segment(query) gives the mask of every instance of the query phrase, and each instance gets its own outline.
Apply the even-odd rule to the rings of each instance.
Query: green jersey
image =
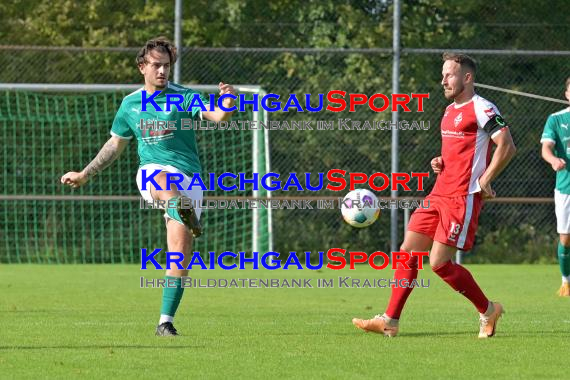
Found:
[[[570,108],[566,109],[550,115],[547,120],[541,139],[541,143],[549,141],[555,143],[554,154],[559,158],[566,160],[566,165],[565,169],[558,171],[556,178],[556,189],[564,194],[570,194],[570,112]]]
[[[111,135],[124,139],[137,138],[140,166],[152,163],[166,165],[172,165],[188,176],[201,172],[201,168],[193,126],[191,120],[186,120],[183,127],[181,119],[200,120],[200,107],[194,107],[189,111],[180,112],[175,106],[171,106],[171,111],[166,111],[166,94],[177,94],[182,95],[184,99],[181,108],[186,111],[192,103],[194,95],[199,96],[205,106],[209,106],[209,101],[193,90],[169,82],[167,87],[153,99],[164,111],[157,111],[150,103],[146,103],[146,111],[142,111],[142,88],[130,94],[124,98],[114,120],[111,130]],[[151,96],[147,94],[147,99]]]

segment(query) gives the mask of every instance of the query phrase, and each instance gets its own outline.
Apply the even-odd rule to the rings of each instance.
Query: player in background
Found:
[[[516,150],[509,129],[495,105],[476,94],[474,90],[476,67],[473,59],[463,54],[444,53],[443,58],[442,82],[445,98],[455,101],[447,107],[441,122],[442,147],[440,156],[433,159],[430,164],[437,175],[435,186],[426,199],[430,201],[430,207],[426,209],[416,209],[411,217],[401,250],[407,252],[430,250],[429,260],[433,271],[454,289],[472,302],[480,314],[480,324],[479,339],[494,336],[497,322],[504,310],[501,304],[489,301],[468,270],[452,261],[457,249],[468,250],[472,247],[484,198],[492,198],[496,195],[491,184],[509,163]],[[413,288],[392,287],[391,297],[385,313],[369,320],[353,319],[353,325],[365,331],[394,336],[398,333],[400,315]],[[411,282],[418,274],[418,261],[415,257],[408,262],[409,270],[397,268],[394,275],[397,280],[406,279]],[[497,145],[491,160],[492,142]]]
[[[566,161],[570,158],[570,106],[568,108],[550,115],[547,119],[541,139],[542,149],[542,158],[551,165],[552,169],[556,172],[556,182],[554,198],[555,200],[555,210],[557,221],[557,231],[559,234],[559,240],[557,248],[557,254],[562,276],[562,284],[559,290],[559,295],[567,297],[570,296],[570,188],[570,172]],[[570,102],[570,77],[568,77],[565,83],[565,96]]]
[[[144,87],[126,96],[123,100],[114,120],[111,130],[111,137],[103,146],[93,161],[80,172],[69,172],[61,177],[61,182],[75,188],[81,186],[110,165],[123,151],[130,140],[136,138],[140,163],[136,182],[145,201],[164,200],[176,206],[166,208],[165,216],[168,251],[182,252],[184,256],[183,266],[187,267],[191,257],[193,237],[198,237],[202,231],[199,221],[201,210],[186,206],[192,201],[201,201],[203,196],[200,189],[178,191],[175,185],[166,186],[166,173],[177,173],[183,178],[182,187],[187,190],[193,173],[200,173],[201,169],[194,131],[181,128],[180,118],[191,118],[195,120],[201,117],[216,122],[229,120],[232,114],[216,107],[214,111],[202,111],[196,106],[188,112],[180,112],[174,107],[170,112],[165,108],[166,94],[177,94],[183,98],[182,108],[187,111],[195,97],[199,97],[205,105],[210,102],[192,90],[168,81],[170,70],[177,57],[176,47],[165,38],[159,37],[146,42],[136,57],[136,63],[140,72],[144,77]],[[188,274],[187,270],[171,269],[166,271],[166,279],[176,283],[176,287],[165,287],[163,291],[162,304],[156,335],[163,336],[173,336],[178,335],[172,322],[184,291],[181,285],[181,277]],[[147,104],[146,111],[142,111],[142,90],[146,90],[149,96],[156,91],[162,92],[153,99],[164,111],[156,111],[152,105]],[[163,190],[159,191],[151,184],[147,184],[146,190],[142,190],[142,170],[146,170],[146,177],[150,177],[157,168],[162,172],[153,178]],[[152,127],[150,123],[158,121],[176,121],[176,130]],[[235,89],[230,85],[219,83],[220,95],[230,93],[235,95]],[[229,108],[234,105],[234,99],[226,98],[223,105]]]

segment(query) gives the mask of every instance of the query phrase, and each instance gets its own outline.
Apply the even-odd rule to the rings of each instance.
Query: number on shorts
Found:
[[[456,222],[451,222],[451,226],[449,240],[455,241],[461,229],[461,224],[455,223]]]
[[[457,223],[453,222],[451,224],[451,231],[450,229],[451,234],[457,234],[459,233],[461,229],[461,225]]]

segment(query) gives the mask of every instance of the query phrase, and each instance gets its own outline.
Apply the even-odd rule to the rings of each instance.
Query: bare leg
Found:
[[[570,247],[570,234],[560,234],[560,243],[565,247]]]
[[[166,224],[167,232],[168,251],[181,252],[184,256],[183,267],[186,268],[191,259],[192,245],[192,235],[184,225],[172,219],[168,219]],[[158,191],[151,186],[151,194],[154,200],[163,200],[167,201],[181,195],[174,184],[170,189],[166,189],[166,172],[160,172],[155,178],[156,182],[164,190]],[[166,276],[179,277],[186,276],[189,272],[185,269],[183,270],[177,269],[171,269],[166,271]]]

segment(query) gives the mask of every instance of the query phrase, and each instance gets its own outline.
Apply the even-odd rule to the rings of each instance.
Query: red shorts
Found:
[[[480,192],[464,196],[454,197],[443,197],[435,195],[431,195],[427,196],[424,202],[429,200],[429,209],[419,208],[414,211],[410,219],[407,230],[416,232],[427,235],[433,240],[463,250],[470,250],[473,245],[478,224],[478,219],[483,203]]]

